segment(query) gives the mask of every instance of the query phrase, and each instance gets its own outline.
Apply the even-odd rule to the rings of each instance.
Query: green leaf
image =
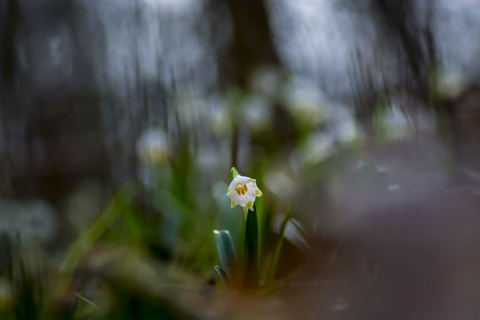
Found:
[[[214,268],[222,283],[225,289],[226,288],[232,288],[232,283],[228,275],[225,271],[224,269],[219,266],[215,266]]]
[[[232,239],[228,230],[223,230],[219,231],[214,229],[215,240],[220,261],[222,268],[233,282],[234,284],[239,282],[239,274],[238,261],[236,253],[234,247]]]
[[[258,255],[259,251],[258,244],[258,226],[257,215],[256,210],[254,205],[254,210],[248,212],[247,216],[245,233],[244,260],[245,258],[244,267],[245,272],[244,283],[244,288],[248,290],[249,289],[253,289],[258,287],[258,263],[259,259]]]

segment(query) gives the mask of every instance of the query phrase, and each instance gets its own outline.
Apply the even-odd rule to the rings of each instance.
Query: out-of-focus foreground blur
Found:
[[[480,319],[480,0],[294,0],[0,0],[0,319]],[[213,268],[219,264],[213,230],[228,230],[242,259],[245,219],[241,209],[231,207],[226,194],[233,165],[244,175],[255,178],[264,195],[256,200],[259,241],[259,286],[254,292],[224,289]]]

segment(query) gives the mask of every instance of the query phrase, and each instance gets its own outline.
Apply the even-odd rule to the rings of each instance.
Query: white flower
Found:
[[[231,206],[232,208],[238,205],[245,207],[253,211],[253,207],[256,197],[261,197],[262,193],[259,189],[256,184],[256,180],[251,178],[239,175],[236,175],[230,184],[227,191],[227,195],[231,200]]]

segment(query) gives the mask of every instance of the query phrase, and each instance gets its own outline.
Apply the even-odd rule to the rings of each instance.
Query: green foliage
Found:
[[[226,230],[222,230],[220,231],[214,230],[214,235],[218,253],[221,265],[221,267],[215,267],[215,270],[219,276],[223,283],[226,288],[232,288],[239,287],[240,283],[239,264],[232,239],[229,232]]]
[[[253,289],[257,288],[259,284],[258,274],[259,264],[259,257],[258,228],[257,214],[254,206],[254,210],[247,213],[246,226],[245,232],[244,259],[245,259],[244,264],[245,274],[244,283],[244,287],[246,290]]]

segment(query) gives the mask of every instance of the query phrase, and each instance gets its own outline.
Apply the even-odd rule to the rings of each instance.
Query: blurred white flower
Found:
[[[289,177],[283,173],[279,171],[268,171],[265,176],[265,186],[276,195],[282,199],[287,200],[291,198],[295,194],[297,187],[293,180]]]
[[[254,71],[250,80],[252,89],[256,92],[260,93],[269,97],[274,97],[277,93],[281,85],[281,73],[276,68],[272,67],[264,67],[258,69]]]
[[[333,138],[330,134],[325,133],[321,131],[316,132],[311,134],[310,135],[303,144],[300,149],[300,159],[304,165],[313,165],[323,160],[332,154],[334,150],[335,142]]]
[[[271,102],[265,97],[258,95],[251,95],[244,101],[243,108],[243,118],[245,122],[249,127],[252,131],[257,131],[265,129],[270,125],[271,121]]]
[[[261,197],[262,193],[256,184],[256,180],[251,178],[239,175],[236,175],[230,184],[227,191],[227,195],[231,200],[231,206],[232,208],[238,205],[245,207],[253,211],[253,207],[256,197]]]
[[[136,144],[137,155],[141,161],[145,163],[154,165],[163,163],[169,158],[170,149],[167,137],[163,130],[156,128],[151,129],[147,129],[138,140]]]
[[[32,240],[39,240],[43,242],[47,242],[53,240],[57,234],[59,225],[56,219],[56,211],[54,207],[48,203],[42,200],[31,200],[23,204],[23,213],[17,217],[18,228],[17,230],[23,235],[25,239]]]
[[[224,106],[215,105],[211,105],[207,113],[205,112],[206,119],[205,119],[208,126],[215,134],[222,137],[227,136],[230,134],[232,127],[232,120],[228,109]]]
[[[108,202],[108,198],[107,191],[101,183],[101,182],[97,180],[88,179],[79,182],[65,200],[63,208],[67,219],[73,229],[79,234],[81,234],[91,226],[98,217]]]
[[[407,136],[411,130],[411,124],[408,119],[406,114],[398,106],[392,105],[387,112],[383,115],[383,119],[385,128],[385,133],[388,138],[395,139],[399,139],[403,138]]]
[[[284,102],[286,103],[287,109],[291,114],[300,124],[314,127],[319,125],[326,120],[325,108],[323,105],[323,100],[321,94],[316,87],[313,82],[306,79],[297,78],[293,80],[284,88],[283,97]]]
[[[356,124],[349,110],[345,106],[332,103],[329,103],[329,107],[331,116],[332,129],[335,140],[341,143],[350,142],[357,138],[357,129]]]
[[[28,242],[33,241],[40,241],[46,243],[54,239],[58,233],[58,223],[56,220],[56,209],[48,203],[42,200],[33,200],[22,202],[9,199],[0,199],[0,233],[5,233],[11,237],[15,237],[19,235]]]
[[[438,75],[436,84],[437,86],[438,94],[442,95],[443,97],[452,98],[458,97],[465,89],[466,85],[466,81],[464,76],[462,73],[448,70],[441,70]]]

